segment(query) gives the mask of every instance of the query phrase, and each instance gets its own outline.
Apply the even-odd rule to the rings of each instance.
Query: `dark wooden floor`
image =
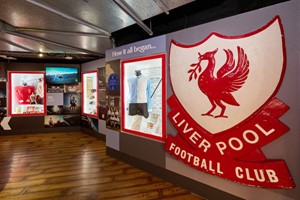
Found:
[[[127,199],[131,200],[138,199],[175,199],[182,200],[186,199],[190,200],[203,199],[181,188],[171,184],[122,162],[105,155],[105,142],[98,140],[91,136],[82,133],[74,132],[68,133],[55,133],[12,136],[0,136],[0,199],[29,200],[37,199],[66,200],[66,199],[79,200],[110,199]]]

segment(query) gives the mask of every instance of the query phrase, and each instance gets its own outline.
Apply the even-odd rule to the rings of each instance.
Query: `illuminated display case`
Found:
[[[45,93],[46,95],[45,78],[45,72],[22,72],[18,71],[18,72],[9,71],[8,74],[9,98],[9,106],[8,108],[10,116],[27,116],[46,115],[46,100]]]
[[[82,73],[82,114],[85,115],[93,117],[98,118],[98,106],[97,108],[98,100],[98,84],[97,86],[98,81],[97,70],[95,71],[86,72]]]
[[[163,141],[165,138],[165,79],[164,75],[165,73],[165,54],[157,55],[134,59],[121,61],[121,71],[122,75],[121,79],[122,83],[122,118],[121,128],[122,132],[134,134],[153,139]]]

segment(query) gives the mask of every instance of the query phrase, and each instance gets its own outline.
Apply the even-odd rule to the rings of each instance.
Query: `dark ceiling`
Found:
[[[176,0],[140,0],[138,1],[130,0],[41,0],[0,0],[0,62],[35,62],[52,63],[57,62],[62,63],[83,63],[104,57],[106,49],[115,47],[157,36],[227,17],[286,1],[287,0]],[[148,33],[138,25],[135,22],[117,3],[121,1],[126,2],[129,6],[140,18],[145,25],[151,29],[153,36]],[[65,13],[77,13],[72,15],[75,19],[70,19],[36,6],[30,1],[46,3],[52,7],[57,8]],[[157,7],[157,3],[161,2],[165,4],[170,14],[167,14],[162,10]],[[105,37],[102,37],[103,32],[94,29],[93,25],[106,29]],[[42,46],[45,57],[39,59],[37,56]],[[72,57],[72,60],[65,60],[66,56]],[[85,21],[78,23],[77,19]],[[6,59],[10,57],[18,60]]]
[[[235,15],[265,7],[287,1],[288,0],[197,0],[188,4],[175,9],[171,11],[169,15],[161,14],[157,16],[151,18],[144,21],[148,26],[151,26],[154,34],[152,37],[161,35],[169,33],[190,27],[206,23],[223,18]],[[151,37],[147,33],[140,29],[139,29],[138,25],[135,24],[115,32],[112,35],[115,41],[115,45],[118,46],[149,38]]]

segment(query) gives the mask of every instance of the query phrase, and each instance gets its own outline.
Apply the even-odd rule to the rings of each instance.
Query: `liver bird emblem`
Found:
[[[234,58],[233,53],[230,49],[224,49],[227,58],[224,64],[217,72],[216,77],[214,76],[215,64],[216,64],[215,55],[218,49],[202,54],[198,51],[198,62],[190,65],[191,69],[187,72],[190,74],[189,81],[193,80],[198,78],[198,86],[201,91],[206,95],[212,105],[211,109],[206,112],[201,116],[209,116],[217,118],[219,117],[228,118],[225,114],[226,106],[224,103],[235,106],[239,106],[239,104],[234,97],[232,93],[238,90],[242,87],[246,80],[248,76],[249,72],[249,61],[242,47],[237,46],[238,60],[236,66],[235,63],[236,63]],[[218,107],[222,110],[219,115],[213,116],[212,112]],[[201,63],[203,60],[207,60],[207,65],[203,72],[201,73],[202,70]]]

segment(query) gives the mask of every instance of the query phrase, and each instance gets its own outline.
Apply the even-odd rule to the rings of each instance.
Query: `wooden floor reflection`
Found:
[[[193,194],[182,188],[171,184],[122,162],[105,155],[105,142],[98,140],[91,136],[77,132],[70,132],[68,133],[56,133],[8,136],[0,136],[0,199],[29,200],[39,199],[64,200],[68,199],[77,200],[116,199],[118,200],[125,199],[131,200],[138,199],[160,199],[197,200],[202,198]]]

